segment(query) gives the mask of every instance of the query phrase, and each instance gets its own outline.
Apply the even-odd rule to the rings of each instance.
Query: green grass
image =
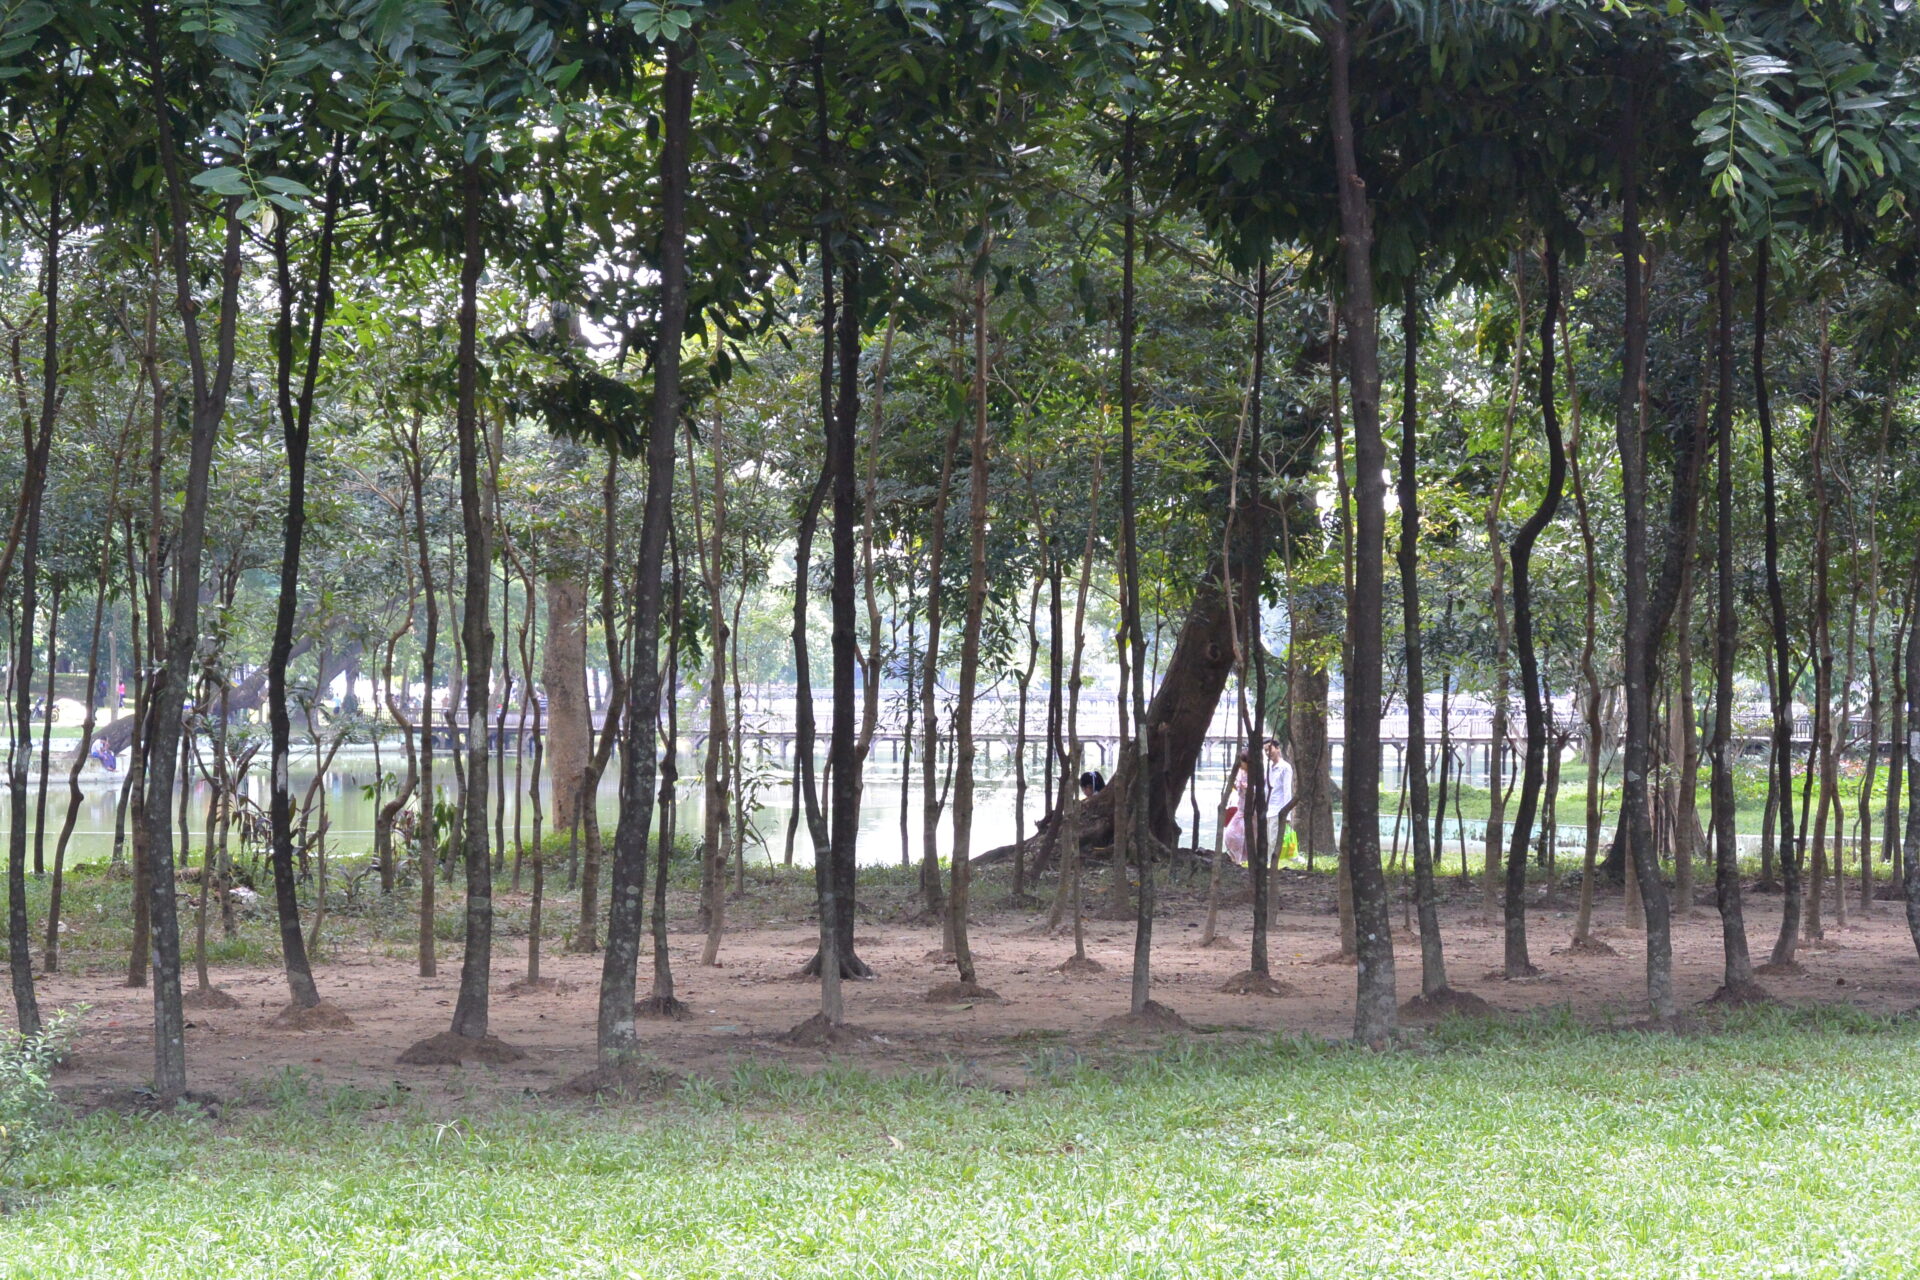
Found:
[[[345,1277],[1384,1276],[1425,1277],[1910,1276],[1920,1217],[1920,1119],[1911,1103],[1920,1031],[1852,1015],[1751,1011],[1701,1039],[1584,1031],[1550,1020],[1498,1028],[1453,1026],[1386,1056],[1289,1040],[1230,1050],[1192,1048],[1095,1067],[1041,1046],[1014,1093],[987,1088],[963,1066],[891,1080],[831,1067],[814,1074],[748,1061],[726,1079],[691,1081],[646,1104],[586,1109],[534,1100],[434,1112],[414,1094],[333,1090],[298,1072],[272,1078],[219,1119],[98,1116],[71,1124],[12,1169],[21,1203],[0,1231],[0,1274],[21,1277]]]

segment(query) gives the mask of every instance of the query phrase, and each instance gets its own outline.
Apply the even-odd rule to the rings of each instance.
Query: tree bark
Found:
[[[1525,900],[1527,854],[1543,778],[1548,729],[1533,628],[1531,556],[1538,537],[1556,517],[1565,480],[1566,458],[1559,423],[1554,373],[1554,338],[1560,298],[1559,257],[1550,242],[1544,253],[1546,292],[1540,328],[1540,407],[1549,450],[1548,486],[1537,508],[1518,531],[1511,546],[1514,595],[1514,630],[1521,676],[1525,730],[1525,751],[1520,792],[1507,857],[1504,914],[1504,971],[1507,978],[1515,979],[1538,973],[1529,958],[1526,933]]]
[[[1403,304],[1402,327],[1403,333],[1402,432],[1398,465],[1398,499],[1400,518],[1399,569],[1401,584],[1405,658],[1405,698],[1408,721],[1405,776],[1412,821],[1411,837],[1415,903],[1419,926],[1422,968],[1422,994],[1429,997],[1447,988],[1443,946],[1439,928],[1433,845],[1429,832],[1431,806],[1426,767],[1425,688],[1418,565],[1419,522],[1418,489],[1418,397],[1419,305],[1416,285],[1410,281]]]
[[[1739,624],[1735,613],[1732,432],[1734,384],[1733,317],[1730,228],[1723,220],[1717,248],[1717,320],[1715,337],[1718,381],[1715,410],[1716,449],[1716,549],[1715,714],[1711,742],[1710,817],[1714,832],[1716,904],[1721,918],[1723,942],[1723,987],[1736,991],[1752,981],[1752,973],[1743,914],[1735,826],[1734,757],[1732,747],[1732,721]]]
[[[492,869],[489,858],[487,816],[489,749],[486,724],[494,637],[489,603],[493,535],[480,478],[481,425],[478,419],[477,290],[485,259],[480,234],[482,188],[479,162],[471,159],[462,169],[462,220],[464,239],[460,292],[456,427],[460,510],[464,543],[462,634],[466,688],[466,775],[461,807],[460,842],[465,874],[464,951],[452,1025],[454,1034],[474,1040],[488,1036],[492,926]]]
[[[1373,229],[1366,188],[1358,169],[1350,86],[1351,36],[1346,0],[1334,0],[1330,39],[1332,135],[1338,191],[1344,285],[1343,314],[1346,325],[1356,473],[1355,597],[1349,602],[1353,665],[1347,676],[1344,826],[1355,908],[1357,939],[1356,1039],[1369,1044],[1382,1041],[1393,1033],[1396,1003],[1389,899],[1380,859],[1379,811],[1385,449],[1380,428],[1377,320],[1372,263]]]
[[[181,152],[174,139],[156,7],[147,8],[144,19],[169,216],[176,299],[191,373],[192,403],[188,461],[180,520],[172,546],[175,585],[165,644],[149,698],[143,821],[147,834],[149,908],[153,968],[155,1093],[165,1100],[177,1099],[186,1089],[185,1029],[180,986],[180,954],[172,837],[172,796],[189,670],[199,638],[199,606],[212,456],[224,415],[234,362],[241,263],[242,223],[230,198],[224,207],[225,234],[218,273],[217,325],[210,368],[199,325],[200,303],[194,296],[191,229]]]
[[[603,1065],[613,1065],[636,1049],[634,1006],[641,914],[655,776],[660,689],[658,651],[661,622],[661,572],[671,511],[674,459],[681,406],[681,347],[687,319],[686,210],[693,77],[690,48],[685,41],[668,46],[663,91],[664,121],[661,146],[660,315],[649,426],[647,487],[642,520],[632,662],[625,727],[627,742],[622,763],[620,809],[609,888],[611,904],[597,1014],[597,1046]]]
[[[267,663],[270,738],[269,814],[276,915],[292,1006],[308,1008],[320,1001],[303,937],[293,871],[293,839],[289,769],[291,729],[288,707],[288,671],[299,592],[299,576],[306,520],[306,475],[313,409],[326,322],[332,299],[332,255],[341,181],[337,158],[330,168],[324,205],[310,319],[305,329],[305,360],[297,396],[294,388],[296,303],[287,222],[279,221],[273,239],[278,305],[276,337],[276,387],[288,477],[287,504],[282,523],[282,549],[274,626]]]
[[[1625,350],[1615,423],[1623,490],[1625,619],[1622,648],[1627,703],[1623,797],[1634,876],[1640,890],[1646,922],[1647,993],[1655,1018],[1673,1016],[1669,904],[1654,845],[1648,806],[1652,724],[1651,683],[1654,621],[1648,597],[1647,484],[1642,414],[1648,325],[1642,261],[1645,243],[1639,219],[1639,84],[1629,84],[1619,161],[1622,196],[1622,250],[1625,302],[1623,330]]]

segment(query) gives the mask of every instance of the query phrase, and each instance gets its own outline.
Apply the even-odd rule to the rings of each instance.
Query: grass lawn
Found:
[[[95,1116],[68,1124],[12,1167],[17,1205],[0,1230],[0,1274],[16,1277],[938,1276],[1913,1276],[1920,1229],[1920,1027],[1846,1014],[1755,1010],[1700,1038],[1589,1031],[1551,1020],[1496,1026],[1451,1024],[1387,1056],[1290,1040],[1226,1051],[1191,1046],[1097,1063],[1036,1056],[1010,1092],[974,1077],[963,1062],[935,1074],[883,1080],[830,1067],[815,1074],[745,1063],[729,1078],[679,1083],[647,1102],[593,1107],[534,1099],[449,1101],[330,1090],[312,1076],[280,1075],[211,1118]]]

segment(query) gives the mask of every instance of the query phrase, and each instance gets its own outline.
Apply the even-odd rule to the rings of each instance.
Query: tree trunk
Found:
[[[461,808],[461,848],[465,872],[464,953],[452,1024],[453,1034],[472,1039],[486,1038],[488,1031],[492,929],[492,877],[486,829],[489,755],[486,714],[490,695],[493,631],[488,599],[491,585],[492,531],[480,477],[481,426],[477,410],[477,290],[484,259],[480,230],[482,190],[479,161],[467,161],[462,170],[462,221],[464,238],[460,299],[456,427],[460,506],[465,558],[462,600],[462,645],[466,685],[466,776]]]
[[[1349,604],[1353,665],[1347,675],[1344,821],[1357,929],[1356,1039],[1369,1044],[1382,1041],[1393,1033],[1396,1003],[1390,909],[1380,856],[1379,810],[1385,448],[1380,431],[1377,323],[1372,261],[1373,229],[1366,188],[1357,166],[1349,75],[1351,40],[1346,0],[1334,0],[1330,38],[1332,136],[1338,189],[1344,285],[1343,313],[1346,324],[1356,472],[1355,593]]]
[[[306,519],[306,475],[312,416],[326,318],[332,299],[333,230],[341,184],[336,160],[329,175],[311,317],[305,333],[305,363],[297,396],[294,388],[296,295],[292,277],[289,229],[285,220],[278,223],[273,242],[279,308],[276,335],[276,386],[288,476],[287,504],[282,525],[282,550],[274,625],[267,663],[270,735],[269,810],[276,916],[292,1006],[308,1008],[320,1002],[303,938],[293,871],[293,841],[289,769],[291,729],[288,705],[289,664],[300,587],[299,576]]]
[[[175,583],[165,643],[149,697],[143,823],[147,831],[149,908],[153,967],[155,1093],[165,1100],[177,1099],[186,1089],[185,1029],[180,986],[180,953],[171,827],[172,794],[189,672],[199,637],[199,605],[212,456],[224,415],[234,363],[243,226],[232,198],[223,203],[225,234],[218,276],[217,327],[210,369],[199,325],[201,305],[194,295],[191,229],[181,151],[174,142],[156,11],[145,14],[146,41],[151,60],[155,112],[172,231],[171,242],[176,299],[190,367],[193,392],[189,452],[181,513],[170,554]]]
[[[1735,826],[1734,757],[1732,747],[1732,721],[1739,624],[1735,613],[1732,431],[1734,386],[1733,295],[1729,225],[1723,220],[1718,243],[1716,352],[1718,381],[1715,410],[1716,452],[1716,549],[1715,714],[1711,744],[1710,816],[1714,831],[1716,904],[1721,918],[1723,941],[1723,987],[1735,992],[1751,982],[1752,974],[1743,914]]]
[[[1515,624],[1509,617],[1500,528],[1506,493],[1512,477],[1513,430],[1521,395],[1527,313],[1523,268],[1517,258],[1514,264],[1517,339],[1514,348],[1509,391],[1503,427],[1500,464],[1485,523],[1492,573],[1490,604],[1495,626],[1495,686],[1488,757],[1489,816],[1483,839],[1482,909],[1491,917],[1500,898],[1502,840],[1507,796],[1505,777],[1511,683],[1510,655]],[[1513,918],[1510,904],[1505,918],[1509,959],[1511,963]],[[1524,950],[1524,919],[1521,944]]]
[[[627,667],[622,658],[618,610],[615,604],[616,500],[618,489],[619,455],[610,451],[603,486],[603,517],[600,580],[600,612],[608,665],[608,696],[602,730],[594,746],[587,769],[580,782],[575,814],[584,835],[585,851],[579,882],[579,923],[571,950],[588,954],[599,949],[599,894],[602,848],[597,812],[599,786],[616,744],[622,739],[621,724],[627,700]]]
[[[1783,902],[1782,921],[1768,963],[1779,966],[1793,965],[1800,919],[1799,849],[1794,828],[1792,800],[1792,689],[1788,621],[1779,562],[1778,500],[1775,468],[1773,422],[1766,366],[1770,241],[1763,239],[1756,254],[1752,365],[1756,414],[1761,428],[1763,476],[1765,571],[1772,637],[1772,724],[1770,762],[1773,776],[1770,788],[1777,796]]]
[[[1408,719],[1405,778],[1412,819],[1411,839],[1415,897],[1422,961],[1421,994],[1431,997],[1448,987],[1439,925],[1433,842],[1429,833],[1431,806],[1427,779],[1425,721],[1425,688],[1418,565],[1419,522],[1418,491],[1418,398],[1419,306],[1417,290],[1410,281],[1403,306],[1402,432],[1398,462],[1397,490],[1400,518],[1399,569],[1401,585],[1405,659],[1405,699]]]
[[[1623,229],[1621,239],[1625,296],[1623,327],[1625,354],[1615,422],[1623,490],[1625,622],[1622,645],[1627,707],[1623,797],[1635,880],[1640,890],[1647,927],[1647,993],[1655,1018],[1673,1016],[1669,906],[1657,859],[1648,807],[1652,731],[1651,678],[1654,621],[1648,597],[1647,484],[1642,411],[1648,324],[1643,269],[1643,238],[1638,205],[1639,85],[1630,82],[1620,157]]]
[[[724,600],[723,559],[726,527],[725,486],[725,414],[715,413],[709,433],[709,446],[713,473],[710,528],[703,530],[691,425],[688,430],[689,481],[700,564],[708,597],[709,625],[708,721],[704,773],[703,887],[706,893],[707,936],[702,950],[701,965],[716,966],[720,941],[724,930],[728,823],[727,788],[729,743],[726,698],[728,624]]]
[[[1531,556],[1538,537],[1556,517],[1565,480],[1566,458],[1560,430],[1554,376],[1554,331],[1560,302],[1559,257],[1550,243],[1544,253],[1546,292],[1540,328],[1540,407],[1549,450],[1548,486],[1538,506],[1516,534],[1511,549],[1514,595],[1514,627],[1522,685],[1525,749],[1520,793],[1507,857],[1504,914],[1504,973],[1511,980],[1539,972],[1530,962],[1526,936],[1525,903],[1527,852],[1543,779],[1548,727],[1534,637],[1531,580]]]
[[[681,348],[687,317],[686,208],[693,74],[688,41],[668,46],[663,90],[664,116],[661,152],[660,313],[649,426],[647,486],[642,521],[632,664],[625,727],[627,742],[622,764],[620,818],[616,833],[610,889],[611,905],[597,1015],[597,1046],[603,1065],[613,1065],[635,1051],[634,1009],[640,925],[655,774],[660,686],[657,654],[661,623],[661,571],[671,513],[674,460],[681,407]]]
[[[977,981],[971,952],[967,916],[969,903],[971,840],[977,750],[974,735],[974,715],[987,585],[986,548],[989,472],[988,395],[989,323],[985,272],[975,271],[972,304],[973,341],[972,430],[969,471],[969,566],[958,678],[958,697],[954,721],[956,761],[953,844],[948,912],[959,984],[972,987]],[[982,257],[991,252],[991,232],[983,226]]]

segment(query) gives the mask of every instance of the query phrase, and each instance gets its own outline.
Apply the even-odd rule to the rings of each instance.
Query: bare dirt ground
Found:
[[[1024,1078],[1024,1063],[1045,1050],[1119,1053],[1161,1038],[1120,1035],[1101,1024],[1126,1009],[1132,923],[1088,920],[1088,952],[1106,971],[1072,977],[1055,969],[1071,952],[1071,938],[1043,933],[1044,910],[983,909],[971,928],[980,981],[1002,997],[934,1005],[925,994],[955,975],[929,956],[939,931],[922,923],[863,914],[856,942],[878,977],[846,984],[847,1016],[862,1036],[830,1050],[785,1045],[779,1037],[817,1010],[817,985],[794,977],[818,936],[804,917],[750,922],[724,940],[718,969],[697,966],[700,935],[676,929],[671,942],[679,993],[694,1013],[687,1021],[641,1024],[650,1065],[675,1073],[721,1075],[746,1060],[816,1067],[829,1056],[879,1072],[954,1063],[986,1080]],[[286,1002],[286,987],[276,968],[217,969],[214,980],[239,1000],[239,1008],[189,1011],[189,1069],[194,1089],[224,1099],[294,1067],[334,1085],[505,1095],[545,1091],[594,1066],[593,1023],[601,958],[548,949],[542,967],[555,987],[515,994],[509,986],[524,973],[524,939],[499,939],[493,969],[492,1031],[527,1055],[502,1067],[420,1068],[395,1062],[406,1046],[448,1027],[458,976],[458,956],[441,960],[439,977],[422,980],[407,961],[343,946],[316,973],[324,995],[352,1017],[348,1030],[289,1031],[267,1025]],[[1273,974],[1292,991],[1278,997],[1223,994],[1223,983],[1246,968],[1251,911],[1243,904],[1221,912],[1227,946],[1197,947],[1204,914],[1204,879],[1163,892],[1156,930],[1154,999],[1184,1017],[1193,1036],[1215,1043],[1289,1033],[1338,1038],[1351,1032],[1353,967],[1327,961],[1339,941],[1328,881],[1288,876],[1272,944]],[[1643,1017],[1644,937],[1623,927],[1618,893],[1606,893],[1596,913],[1596,932],[1617,955],[1566,954],[1575,903],[1564,891],[1530,910],[1531,951],[1541,977],[1514,983],[1499,980],[1502,931],[1457,884],[1442,916],[1451,983],[1510,1013],[1564,1006],[1579,1020],[1603,1025]],[[1848,1005],[1879,1013],[1903,1012],[1920,1004],[1920,970],[1900,902],[1881,902],[1800,955],[1804,973],[1762,979],[1782,1002]],[[58,1083],[76,1096],[136,1086],[151,1077],[150,995],[111,976],[60,974],[41,979],[42,1005],[91,1005],[74,1056]],[[1682,1006],[1698,1005],[1717,988],[1720,969],[1719,921],[1707,894],[1675,924],[1675,987]],[[1765,960],[1779,921],[1780,896],[1749,893],[1747,921],[1756,961]],[[1396,962],[1402,999],[1419,992],[1418,954],[1395,902]],[[650,961],[643,953],[640,991],[646,994]]]

